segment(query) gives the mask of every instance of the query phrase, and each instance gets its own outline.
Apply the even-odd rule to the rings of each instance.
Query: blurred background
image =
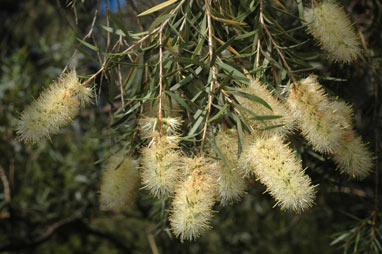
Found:
[[[107,150],[114,141],[111,135],[111,117],[114,110],[110,101],[114,100],[115,90],[104,87],[98,89],[101,93],[94,105],[82,111],[72,124],[64,129],[50,141],[28,147],[15,138],[14,122],[25,106],[29,104],[67,67],[76,69],[79,74],[92,74],[100,66],[91,58],[97,55],[82,47],[76,38],[83,38],[92,30],[91,39],[101,47],[105,44],[105,37],[94,23],[106,24],[108,11],[119,17],[129,31],[140,32],[151,24],[152,18],[148,17],[139,21],[135,18],[137,14],[155,5],[158,1],[29,0],[0,0],[0,149],[0,253],[36,253],[40,254],[89,253],[286,253],[380,253],[382,241],[381,210],[382,172],[377,172],[381,159],[381,138],[379,133],[382,117],[381,109],[382,63],[382,8],[379,0],[341,1],[362,35],[364,46],[368,50],[368,56],[350,67],[334,64],[319,67],[322,72],[337,77],[347,77],[346,85],[338,85],[339,80],[329,80],[325,83],[330,91],[354,105],[357,129],[376,156],[376,170],[364,181],[351,180],[334,170],[335,166],[331,161],[298,144],[299,136],[291,143],[300,152],[314,184],[320,184],[316,206],[300,215],[285,212],[273,207],[274,202],[269,195],[261,195],[266,189],[256,181],[251,182],[248,193],[242,201],[232,206],[219,208],[212,223],[213,228],[196,241],[182,243],[172,236],[168,228],[166,200],[155,200],[145,190],[140,191],[134,207],[122,213],[103,212],[98,209],[98,192],[100,183],[101,163],[106,158]]]

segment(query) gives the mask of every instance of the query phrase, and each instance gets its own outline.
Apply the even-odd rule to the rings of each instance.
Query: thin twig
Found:
[[[209,50],[210,66],[212,74],[212,77],[210,85],[208,100],[208,105],[207,114],[204,126],[203,131],[201,142],[201,154],[203,151],[203,149],[207,132],[208,122],[210,116],[212,104],[212,95],[214,88],[215,82],[217,81],[216,74],[216,68],[214,64],[212,63],[213,57],[213,41],[212,39],[213,35],[211,17],[210,8],[210,4],[209,0],[205,0],[205,5],[207,18],[208,26],[208,44]]]
[[[163,26],[161,30],[159,33],[159,41],[160,45],[159,50],[159,89],[159,106],[158,113],[160,134],[162,134],[162,102],[163,84],[163,40],[162,42],[163,30],[162,32]]]
[[[118,64],[118,74],[119,82],[121,97],[121,102],[123,111],[125,110],[124,97],[124,91],[123,87],[122,76],[121,71],[120,64]]]
[[[260,58],[260,49],[261,45],[260,43],[260,39],[258,39],[257,41],[257,45],[256,60],[256,68],[260,67],[259,66]]]
[[[278,47],[278,46],[273,39],[273,38],[264,21],[263,14],[263,0],[260,0],[260,22],[263,28],[271,41],[271,42],[282,60],[282,61],[284,65],[287,69],[289,75],[295,85],[297,85],[297,81],[295,78],[291,69],[287,63],[283,54]]]
[[[154,238],[153,234],[149,233],[151,234],[148,234],[148,238],[149,244],[153,254],[159,254],[159,251]]]
[[[82,41],[84,41],[92,35],[97,18],[98,10],[99,9],[96,9],[94,15],[90,28],[88,32],[82,39]],[[69,58],[72,59],[73,59],[76,54],[78,53],[78,49],[75,49],[71,57]],[[69,63],[65,66],[65,67],[63,71],[64,73],[67,70]]]
[[[3,183],[4,192],[5,198],[5,199],[9,204],[11,201],[11,193],[8,179],[2,166],[0,164],[0,177]]]
[[[106,12],[107,10],[106,21],[106,26],[109,27],[110,27],[110,23],[109,14],[110,10],[108,4],[108,0],[104,0],[105,6]],[[110,33],[108,30],[106,34],[107,35],[106,38],[106,51],[107,53],[110,45]]]

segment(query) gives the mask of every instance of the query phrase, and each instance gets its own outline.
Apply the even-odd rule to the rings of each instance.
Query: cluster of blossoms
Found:
[[[331,155],[333,160],[338,166],[341,171],[348,174],[354,178],[363,178],[367,176],[371,170],[373,165],[373,157],[361,139],[356,133],[353,126],[353,110],[348,104],[335,98],[330,98],[325,92],[315,76],[311,76],[301,81],[299,86],[292,86],[289,93],[288,104],[290,111],[302,133],[307,140],[312,146],[314,150]]]
[[[26,108],[25,108],[16,124],[16,130],[20,140],[23,140],[24,142],[33,144],[38,143],[47,138],[50,138],[50,135],[58,133],[62,127],[70,123],[79,112],[79,109],[90,103],[92,98],[92,90],[89,88],[82,85],[74,72],[69,72],[61,76],[58,81],[50,85],[39,97],[39,98]]]
[[[344,102],[328,96],[317,80],[315,76],[310,76],[290,88],[288,99],[284,102],[280,100],[259,81],[254,79],[247,87],[238,88],[243,92],[263,98],[266,104],[255,103],[248,97],[237,98],[241,105],[258,116],[281,115],[282,117],[269,120],[268,125],[261,121],[256,121],[251,113],[245,113],[244,116],[252,129],[251,133],[244,133],[241,154],[238,154],[239,147],[237,130],[220,128],[214,137],[215,143],[204,156],[190,158],[178,148],[179,134],[181,123],[179,118],[162,118],[163,134],[158,133],[158,122],[152,118],[144,117],[139,120],[139,127],[143,137],[149,138],[148,145],[141,150],[141,172],[143,188],[148,189],[155,197],[166,197],[171,199],[170,225],[175,235],[182,240],[193,240],[209,227],[213,213],[212,208],[216,201],[223,205],[231,204],[241,199],[246,193],[248,178],[255,176],[258,181],[266,186],[267,192],[276,200],[276,204],[282,209],[300,213],[314,204],[317,186],[312,183],[295,154],[286,141],[287,135],[298,128],[316,151],[330,155],[341,171],[355,178],[365,177],[371,170],[373,158],[366,146],[355,133],[352,122],[352,108]],[[263,130],[272,125],[280,127]],[[272,110],[265,106],[270,105]]]
[[[287,142],[287,135],[298,129],[315,151],[328,155],[337,164],[340,171],[354,178],[364,178],[370,173],[373,163],[373,156],[354,129],[352,108],[344,102],[327,95],[315,76],[311,75],[290,87],[288,96],[284,102],[258,80],[252,80],[248,85],[237,88],[239,93],[246,96],[236,96],[242,110],[241,116],[248,124],[249,131],[240,139],[236,129],[221,128],[209,137],[214,141],[206,154],[197,156],[189,156],[179,148],[182,124],[178,108],[165,96],[160,104],[162,116],[158,117],[158,103],[144,105],[144,115],[138,121],[138,128],[145,145],[141,150],[139,162],[121,151],[111,156],[105,163],[100,193],[100,205],[102,209],[119,211],[131,206],[141,181],[142,186],[157,198],[168,198],[171,202],[170,223],[173,233],[182,240],[193,240],[210,227],[214,204],[218,202],[222,205],[231,204],[241,199],[246,193],[248,178],[254,177],[266,187],[266,191],[276,200],[276,204],[282,209],[299,213],[313,205],[316,192],[316,188]],[[91,90],[81,84],[72,72],[64,75],[48,89],[30,106],[25,109],[17,123],[19,138],[27,143],[37,143],[57,132],[77,115],[80,108],[91,101]],[[328,52],[331,59],[336,61],[349,62],[360,54],[359,43],[344,12],[335,4],[325,2],[307,10],[305,17],[308,22],[308,32],[312,34]],[[251,100],[254,96],[261,98],[262,102]]]

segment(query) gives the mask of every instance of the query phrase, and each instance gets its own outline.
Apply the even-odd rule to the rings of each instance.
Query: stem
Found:
[[[169,17],[163,22],[161,26],[158,27],[146,35],[126,49],[120,54],[125,54],[131,50],[144,41],[151,36],[158,33],[159,31],[163,31],[164,25],[165,27],[172,17]],[[83,83],[84,87],[100,73],[106,68],[106,62],[105,62],[100,69]],[[186,0],[182,0],[178,5],[177,7],[173,9],[170,13],[172,14],[179,10]]]
[[[287,69],[289,75],[295,85],[297,85],[297,81],[295,78],[291,69],[287,63],[284,56],[273,39],[273,38],[270,32],[265,24],[263,17],[263,0],[260,0],[260,22],[263,28],[271,41],[271,42],[282,60],[282,61],[284,65]]]
[[[141,31],[142,33],[144,30],[144,26],[143,28],[142,22],[139,16],[138,18],[137,16],[139,13],[137,9],[133,0],[128,0],[129,3],[135,16],[136,16],[137,23],[139,27],[139,28]]]
[[[159,94],[159,107],[158,112],[159,122],[160,134],[162,134],[162,102],[163,84],[163,43],[162,38],[163,34],[162,29],[159,34],[159,41],[160,45],[159,50],[159,89],[160,87]]]
[[[205,0],[206,13],[207,17],[208,25],[208,44],[209,50],[210,66],[212,74],[212,77],[210,85],[208,101],[208,107],[207,114],[205,122],[203,129],[203,133],[201,142],[201,154],[203,151],[203,149],[205,141],[207,130],[209,117],[210,117],[212,102],[212,94],[216,80],[216,68],[213,64],[211,67],[212,62],[213,52],[213,41],[212,39],[213,35],[211,17],[209,2],[209,0]]]
[[[257,46],[256,61],[256,68],[259,67],[260,55],[260,49],[261,45],[260,43],[260,39],[258,39],[257,42]]]
[[[11,201],[11,193],[8,179],[2,166],[0,166],[0,177],[3,183],[4,192],[5,198],[5,199],[9,204]]]
[[[320,7],[319,6],[316,0],[312,0],[312,4],[316,7]]]

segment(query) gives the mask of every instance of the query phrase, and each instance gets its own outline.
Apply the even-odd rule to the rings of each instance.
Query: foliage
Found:
[[[105,1],[105,13],[96,11],[91,1],[69,1],[59,6],[47,1],[45,6],[56,8],[66,17],[79,38],[75,42],[59,37],[56,43],[59,52],[69,52],[73,44],[77,45],[76,53],[69,59],[70,54],[52,54],[54,48],[44,47],[43,39],[36,48],[53,69],[32,60],[28,46],[19,48],[14,52],[4,50],[0,91],[1,105],[1,149],[7,155],[0,160],[4,193],[1,206],[1,217],[5,225],[0,231],[1,251],[34,250],[38,252],[129,252],[136,253],[161,251],[225,253],[246,252],[276,253],[317,252],[333,253],[328,235],[333,235],[332,245],[341,246],[346,253],[377,253],[381,251],[381,220],[379,186],[380,140],[378,129],[381,120],[379,99],[382,83],[379,74],[382,53],[377,42],[381,37],[381,9],[378,1],[342,2],[357,23],[354,27],[361,39],[351,45],[358,48],[342,63],[333,63],[329,59],[337,59],[321,40],[322,52],[308,32],[318,39],[325,37],[325,31],[314,32],[315,27],[305,22],[306,12],[320,5],[314,1],[264,1],[260,0],[222,1],[179,0],[165,2],[159,5],[126,1],[127,6],[119,4],[115,10]],[[42,90],[40,83],[47,84],[65,69],[76,68],[84,86],[94,87],[95,106],[81,111],[70,128],[64,128],[53,139],[31,147],[23,145],[15,136],[15,123],[19,113]],[[144,187],[160,198],[151,197],[147,190],[140,191],[136,202],[122,213],[100,212],[97,204],[102,162],[113,158],[118,151],[123,151],[127,158],[142,159],[140,170]],[[313,73],[318,77],[316,93],[301,106],[291,114],[289,93],[297,95],[304,78]],[[323,120],[327,120],[325,130],[338,137],[333,148],[328,149],[316,144],[328,137],[315,138]],[[310,206],[317,191],[316,204],[302,214],[295,215],[271,208],[275,202],[268,196],[260,181],[281,206],[299,211]],[[182,239],[193,239],[210,226],[215,227],[195,242],[181,244],[171,236],[171,230]],[[352,176],[367,176],[373,163],[376,169],[362,182],[355,182],[335,171],[336,167]],[[232,147],[228,149],[218,135],[230,135]],[[241,181],[231,179],[244,179],[248,184],[247,194],[243,198]],[[225,205],[238,200],[234,206],[220,207],[214,204],[215,197]],[[288,163],[295,166],[287,172],[276,166]],[[358,143],[347,149],[337,149],[355,139]],[[354,119],[349,104],[342,104],[342,98],[354,105]],[[237,198],[230,197],[232,188],[237,188]],[[258,151],[255,162],[248,151]],[[172,164],[173,157],[190,157],[184,161],[179,158]],[[7,193],[7,180],[12,189],[11,194]],[[286,190],[291,191],[291,196],[284,198]],[[66,245],[55,246],[59,241],[65,241]],[[357,157],[350,155],[362,148]],[[21,39],[20,45],[32,43]],[[353,158],[357,159],[356,167],[352,167]],[[304,179],[304,189],[300,184],[299,178]],[[120,168],[113,164],[109,171]],[[371,14],[369,21],[361,18]],[[191,162],[200,158],[204,163]],[[281,173],[287,174],[285,178],[278,178]],[[350,131],[352,139],[345,139]],[[267,169],[274,166],[273,174]],[[350,23],[342,22],[347,29]]]

